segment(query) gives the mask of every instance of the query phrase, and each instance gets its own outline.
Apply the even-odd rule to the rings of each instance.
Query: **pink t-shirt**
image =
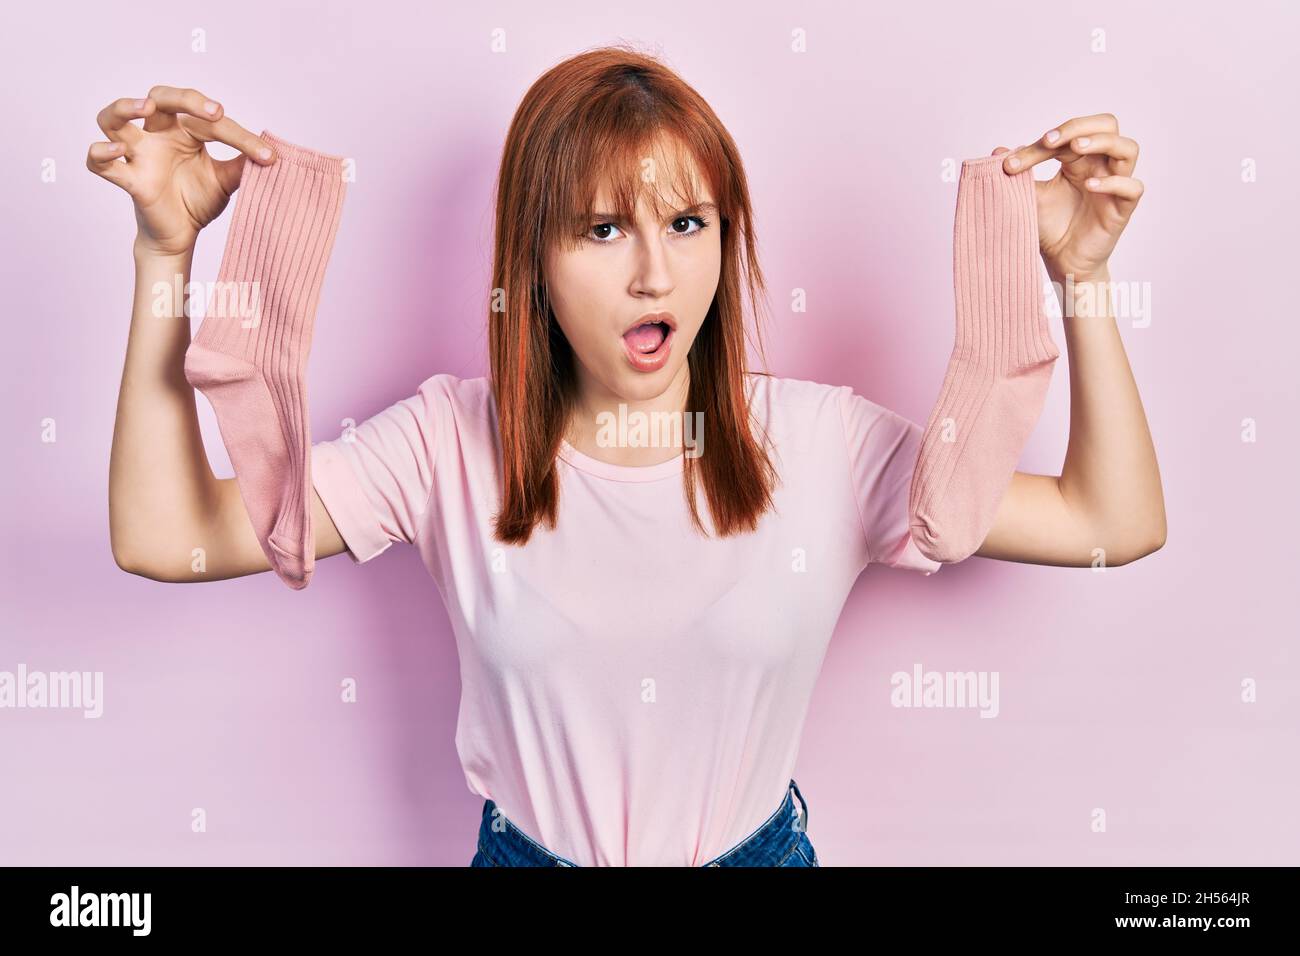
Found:
[[[565,444],[559,456],[559,523],[553,531],[540,524],[523,548],[493,541],[490,521],[500,504],[500,464],[495,405],[488,379],[439,374],[342,437],[312,445],[312,481],[356,563],[368,562],[396,542],[415,544],[445,603],[458,645],[462,690],[455,741],[470,791],[495,801],[503,814],[542,845],[582,866],[700,866],[753,833],[781,803],[793,772],[808,706],[830,637],[852,585],[869,562],[931,573],[942,565],[921,555],[908,532],[908,495],[922,428],[841,386],[753,374],[747,377],[751,409],[772,440],[780,482],[756,533],[705,539],[692,527],[682,485],[683,456],[647,468],[605,464]],[[700,518],[712,528],[701,487]]]

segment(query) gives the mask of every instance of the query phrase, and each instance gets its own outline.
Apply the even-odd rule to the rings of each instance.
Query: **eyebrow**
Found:
[[[717,216],[718,208],[713,202],[705,202],[693,205],[677,211],[672,214],[668,221],[702,212],[710,212]],[[593,216],[598,220],[616,222],[620,221],[619,214],[612,212],[594,212]]]

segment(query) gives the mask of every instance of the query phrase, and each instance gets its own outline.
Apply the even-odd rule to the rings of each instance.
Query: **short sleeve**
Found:
[[[339,438],[314,444],[311,449],[312,483],[356,564],[364,564],[398,542],[414,544],[432,492],[441,395],[433,378],[423,383],[415,395],[401,400],[355,426],[346,428]]]
[[[869,563],[880,563],[892,567],[931,573],[943,566],[921,553],[912,539],[909,526],[909,493],[923,432],[919,425],[858,395],[847,385],[839,388],[840,407],[853,493],[865,540]]]

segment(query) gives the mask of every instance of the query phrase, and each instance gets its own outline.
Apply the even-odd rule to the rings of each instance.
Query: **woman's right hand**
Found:
[[[240,183],[245,157],[262,166],[276,161],[270,144],[252,134],[224,115],[221,105],[196,91],[155,85],[145,100],[118,99],[99,112],[97,122],[110,141],[93,143],[88,151],[87,169],[123,188],[133,199],[138,226],[137,251],[161,255],[178,255],[192,250],[199,231],[219,215]],[[212,159],[203,144],[216,140],[238,149],[243,155],[224,160]],[[130,120],[144,118],[143,130]]]

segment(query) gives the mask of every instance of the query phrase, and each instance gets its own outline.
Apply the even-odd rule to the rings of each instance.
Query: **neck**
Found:
[[[689,363],[685,363],[662,394],[643,399],[627,398],[610,391],[579,368],[578,393],[565,436],[567,441],[580,452],[598,460],[613,464],[637,467],[661,463],[681,455],[686,424],[683,419],[689,390]],[[674,415],[680,428],[669,428]],[[619,426],[626,422],[626,431]]]

